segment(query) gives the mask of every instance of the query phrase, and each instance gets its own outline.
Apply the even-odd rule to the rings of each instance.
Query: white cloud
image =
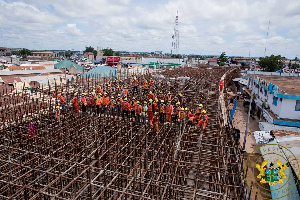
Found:
[[[66,29],[65,29],[67,33],[71,34],[69,35],[77,36],[81,36],[82,34],[82,32],[78,29],[76,24],[67,24]]]

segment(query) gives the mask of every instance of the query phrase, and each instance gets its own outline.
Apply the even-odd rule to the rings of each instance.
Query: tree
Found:
[[[282,68],[283,64],[282,60],[281,62],[281,57],[280,55],[274,56],[273,54],[269,57],[267,56],[264,58],[261,57],[259,63],[260,67],[264,70],[262,71],[274,72],[276,70],[280,70]]]
[[[181,58],[183,57],[179,54],[173,54],[172,53],[171,58]]]
[[[32,53],[29,49],[23,48],[23,49],[19,51],[19,53],[23,58],[27,58],[25,57],[32,55]]]
[[[222,52],[218,59],[218,64],[221,65],[219,64],[223,62],[224,63],[226,63],[227,59],[226,54],[225,52]]]
[[[97,50],[96,50],[92,47],[90,46],[85,48],[87,49],[83,52],[85,53],[86,52],[92,52],[94,55],[95,58],[97,55]]]
[[[120,52],[115,52],[115,56],[120,56]]]
[[[110,48],[111,49],[105,49],[103,53],[104,56],[113,56],[114,55],[114,51]]]

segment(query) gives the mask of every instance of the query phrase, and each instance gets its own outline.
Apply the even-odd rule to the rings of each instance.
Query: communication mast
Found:
[[[178,10],[177,12],[176,18],[175,20],[174,33],[172,37],[173,41],[172,39],[172,43],[171,54],[178,54],[179,50],[179,37],[178,22]]]

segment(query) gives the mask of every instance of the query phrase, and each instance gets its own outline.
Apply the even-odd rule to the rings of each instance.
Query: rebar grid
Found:
[[[186,68],[162,72],[166,77],[160,90],[175,93],[182,92],[186,98],[186,107],[195,108],[198,103],[203,103],[209,115],[209,123],[205,131],[186,123],[180,124],[160,124],[160,131],[156,132],[154,127],[148,125],[144,126],[128,120],[124,121],[110,118],[85,116],[74,114],[71,108],[67,108],[67,112],[58,121],[51,115],[52,107],[57,104],[46,95],[50,92],[42,90],[40,98],[33,100],[21,94],[10,96],[14,103],[2,105],[1,114],[2,122],[0,132],[2,136],[0,140],[0,198],[23,199],[244,199],[245,189],[241,169],[241,160],[239,156],[239,150],[232,140],[230,127],[221,127],[221,118],[218,100],[219,95],[218,84],[221,76],[229,69],[221,68],[209,69]],[[79,78],[65,85],[55,86],[60,90],[66,91],[68,100],[74,92],[80,92],[87,89],[92,92],[97,84],[104,84],[109,80],[91,77],[87,79]],[[36,143],[28,143],[27,123],[23,116],[29,114],[36,120]],[[186,75],[192,79],[181,83],[168,78]],[[14,99],[22,97],[23,104]],[[137,78],[149,77],[149,73]],[[125,79],[124,84],[129,83],[130,79]],[[11,106],[19,104],[20,108]],[[1,96],[0,101],[5,97]]]

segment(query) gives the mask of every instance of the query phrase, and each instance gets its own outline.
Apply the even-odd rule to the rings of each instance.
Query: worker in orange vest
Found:
[[[62,107],[62,112],[65,112],[65,106],[66,102],[64,94],[64,92],[62,92],[59,98],[60,98],[60,104]]]
[[[73,98],[71,102],[72,102],[75,113],[79,113],[79,106],[77,97],[77,93],[75,93]]]
[[[176,104],[174,116],[175,123],[178,123],[179,119],[178,121],[179,118],[179,115],[181,111],[180,102],[177,102]]]
[[[172,97],[170,92],[168,92],[166,99],[168,102],[171,101],[172,101]]]
[[[110,103],[109,101],[110,113],[110,119],[112,116],[114,120],[115,117],[115,110],[116,102],[113,95],[112,97],[111,95]]]
[[[85,114],[87,110],[87,103],[86,96],[85,98],[86,93],[82,93],[81,101],[82,109],[82,114]]]
[[[142,110],[142,104],[141,106],[139,101],[137,101],[136,104],[135,110],[136,118],[136,122],[139,123],[140,123],[141,116]]]
[[[152,78],[151,77],[149,82],[150,88],[152,88],[154,84],[154,82]]]
[[[201,113],[203,109],[203,105],[201,104],[199,104],[198,107],[195,112],[195,116],[193,120],[194,121],[192,122],[197,124],[199,119],[200,119],[202,114]]]
[[[96,101],[95,92],[92,92],[90,97],[89,97],[90,111],[91,116],[93,113],[94,113],[96,105]]]
[[[154,111],[152,112],[159,112],[159,106],[160,106],[157,98],[156,97],[154,103],[153,101]]]
[[[137,106],[137,102],[135,102],[135,97],[133,97],[131,102],[130,103],[130,108],[131,116],[132,120],[134,120],[136,116],[135,115],[136,108]]]
[[[171,105],[171,101],[168,101],[168,105],[166,106],[167,118],[167,122],[173,123],[172,122],[173,109],[173,105]]]
[[[154,123],[156,126],[156,132],[159,132],[159,124],[158,126],[159,121],[159,117],[158,112],[155,112],[154,115],[154,120],[153,118]]]
[[[165,100],[165,95],[161,92],[163,91],[160,91],[158,97],[159,100],[162,101],[160,100]]]
[[[138,88],[139,82],[135,76],[133,82],[132,80],[133,88],[133,95],[135,95],[135,93],[138,94]]]
[[[148,107],[147,114],[148,120],[151,126],[152,124],[153,126],[153,116],[154,106],[152,102],[152,99],[149,99],[149,102],[147,106]]]
[[[149,87],[148,83],[146,79],[144,79],[143,82],[143,89],[144,87],[143,95],[147,95]]]
[[[129,116],[130,115],[128,115],[130,107],[130,105],[127,101],[127,98],[125,98],[123,103],[122,104],[122,112],[123,110],[122,115],[122,119],[125,120],[125,116],[126,116],[127,120]]]
[[[107,109],[109,102],[109,98],[106,92],[105,92],[103,97],[102,98],[102,105],[103,115],[105,118],[108,114],[108,110],[107,112],[108,108]]]
[[[178,121],[180,122],[184,122],[185,121],[185,117],[186,115],[184,111],[186,110],[183,108],[182,107],[180,113],[179,111],[179,116]]]
[[[160,123],[164,124],[165,122],[166,109],[166,105],[164,104],[164,100],[161,100],[161,103],[159,109],[159,113]]]
[[[122,96],[126,98],[129,94],[129,92],[126,86],[124,86],[124,88],[121,94]]]
[[[100,116],[101,112],[100,114],[101,109],[102,101],[101,93],[99,93],[96,98],[96,103],[95,101],[96,105],[96,108],[97,116]]]
[[[60,107],[58,106],[56,106],[56,108],[54,112],[55,113],[55,117],[58,121],[60,118]]]
[[[193,115],[191,111],[186,107],[185,109],[186,121],[190,124],[192,124],[193,120]]]
[[[148,101],[150,99],[155,99],[155,96],[152,92],[151,90],[147,96]]]
[[[203,123],[203,127],[202,127],[204,131],[208,123],[209,122],[208,117],[206,114],[206,111],[204,110],[202,110],[202,117],[201,118],[197,124],[197,126],[201,126],[202,122]],[[204,120],[204,124],[203,122]]]
[[[103,90],[102,90],[100,85],[98,85],[96,89],[96,95],[102,94],[103,92]]]

